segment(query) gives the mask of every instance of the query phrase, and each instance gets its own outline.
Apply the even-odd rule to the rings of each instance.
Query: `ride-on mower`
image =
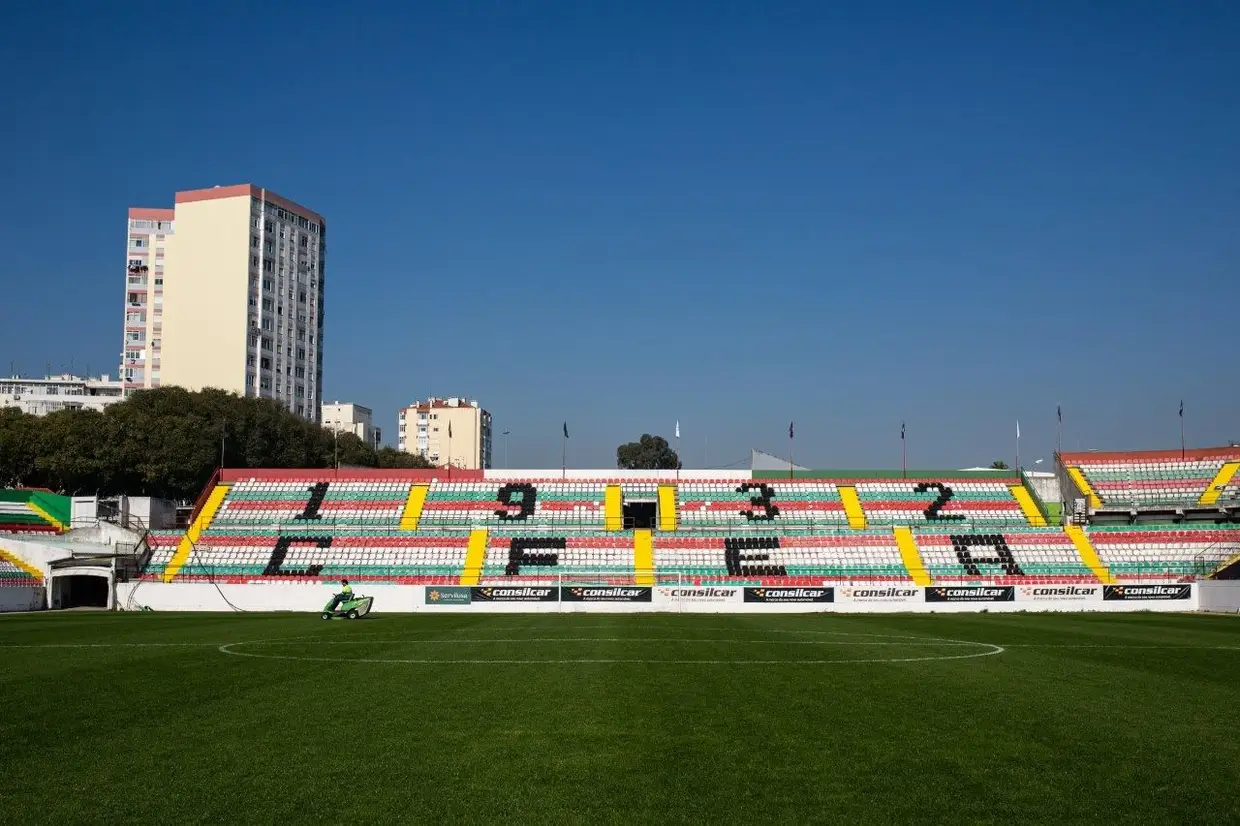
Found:
[[[336,601],[335,596],[326,604],[321,614],[321,618],[325,620],[336,618],[356,619],[367,615],[371,609],[374,597],[357,595],[351,598],[342,602],[333,609],[333,605]]]

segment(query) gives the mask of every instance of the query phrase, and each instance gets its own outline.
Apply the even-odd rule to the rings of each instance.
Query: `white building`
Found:
[[[21,378],[17,377],[0,379],[0,407],[16,407],[29,414],[40,416],[65,408],[101,410],[107,406],[123,399],[125,391],[123,382],[104,375],[98,378],[86,378],[69,375],[62,375],[39,379]]]
[[[123,348],[119,373],[127,393],[131,390],[158,387],[160,380],[164,267],[167,238],[173,234],[174,210],[169,209],[133,207],[129,209],[126,254],[125,315]]]
[[[321,215],[261,187],[244,184],[175,193],[175,209],[131,208],[127,243],[125,348],[121,373],[128,388],[177,385],[192,391],[213,387],[246,396],[274,399],[298,415],[315,422],[320,416],[326,244],[326,223]]]
[[[365,443],[377,450],[380,446],[381,438],[381,430],[373,425],[371,408],[349,403],[338,402],[324,403],[321,409],[321,423],[324,428],[342,433],[347,432],[354,434]]]
[[[454,397],[448,398],[431,398],[402,409],[398,415],[398,449],[409,453],[421,455],[437,466],[451,466],[464,469],[484,469],[492,467],[492,425],[491,414],[480,407],[477,401]]]

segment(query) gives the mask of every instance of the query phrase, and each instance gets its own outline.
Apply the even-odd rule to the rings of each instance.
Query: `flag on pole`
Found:
[[[569,436],[566,420],[563,425],[563,437],[568,440]]]
[[[1016,438],[1019,439],[1020,437],[1020,431],[1019,422],[1017,419],[1016,426]]]
[[[1062,423],[1062,411],[1061,406],[1057,406],[1057,417],[1059,422]]]
[[[449,421],[447,432],[448,438],[452,438],[452,429],[451,424]]]
[[[677,419],[675,426],[675,438],[679,439],[681,434],[680,433],[679,422]]]
[[[901,427],[901,438],[903,442],[905,439],[905,424],[906,423],[902,422]]]
[[[1179,417],[1183,419],[1184,411],[1184,405],[1183,400],[1180,401],[1179,412]]]
[[[789,438],[792,439],[794,438],[794,423],[790,422],[788,433],[789,433]]]

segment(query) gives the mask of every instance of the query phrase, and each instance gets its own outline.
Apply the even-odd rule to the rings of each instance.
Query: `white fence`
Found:
[[[563,612],[805,613],[810,612],[878,613],[1096,611],[1103,612],[1162,611],[1198,611],[1202,584],[963,586],[874,585],[767,587],[660,585],[652,586],[559,584],[440,586],[382,584],[358,585],[358,593],[373,596],[375,613],[458,612],[556,613]],[[286,582],[237,584],[140,582],[117,585],[117,605],[123,610],[192,611],[319,612],[334,592],[330,585]]]

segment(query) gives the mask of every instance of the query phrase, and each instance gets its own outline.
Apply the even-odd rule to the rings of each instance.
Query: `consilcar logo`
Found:
[[[738,593],[738,589],[732,588],[672,588],[670,594],[673,598],[699,598],[703,599],[716,598],[724,599],[733,597]]]
[[[744,601],[751,603],[796,603],[819,602],[833,602],[833,588],[828,587],[810,588],[795,587],[779,588],[751,588],[744,588]]]
[[[550,587],[524,586],[522,587],[472,587],[471,592],[473,599],[484,601],[555,601],[557,597],[557,589]]]
[[[1015,588],[1011,586],[994,587],[982,586],[973,587],[932,587],[925,590],[925,602],[968,602],[972,601],[993,602],[1004,602],[1013,601],[1015,597]]]
[[[1022,586],[1019,591],[1022,598],[1039,599],[1084,599],[1095,597],[1099,592],[1098,587],[1060,586]]]
[[[621,586],[597,587],[574,586],[561,588],[560,600],[576,602],[597,601],[622,602],[650,602],[652,598],[652,589],[648,587],[625,587]]]
[[[1185,600],[1191,597],[1191,584],[1178,584],[1176,585],[1131,585],[1105,586],[1103,592],[1103,598],[1108,601],[1129,600]]]
[[[891,587],[887,588],[841,588],[840,593],[843,597],[855,600],[908,599],[918,596],[919,590],[914,588],[906,588]]]

